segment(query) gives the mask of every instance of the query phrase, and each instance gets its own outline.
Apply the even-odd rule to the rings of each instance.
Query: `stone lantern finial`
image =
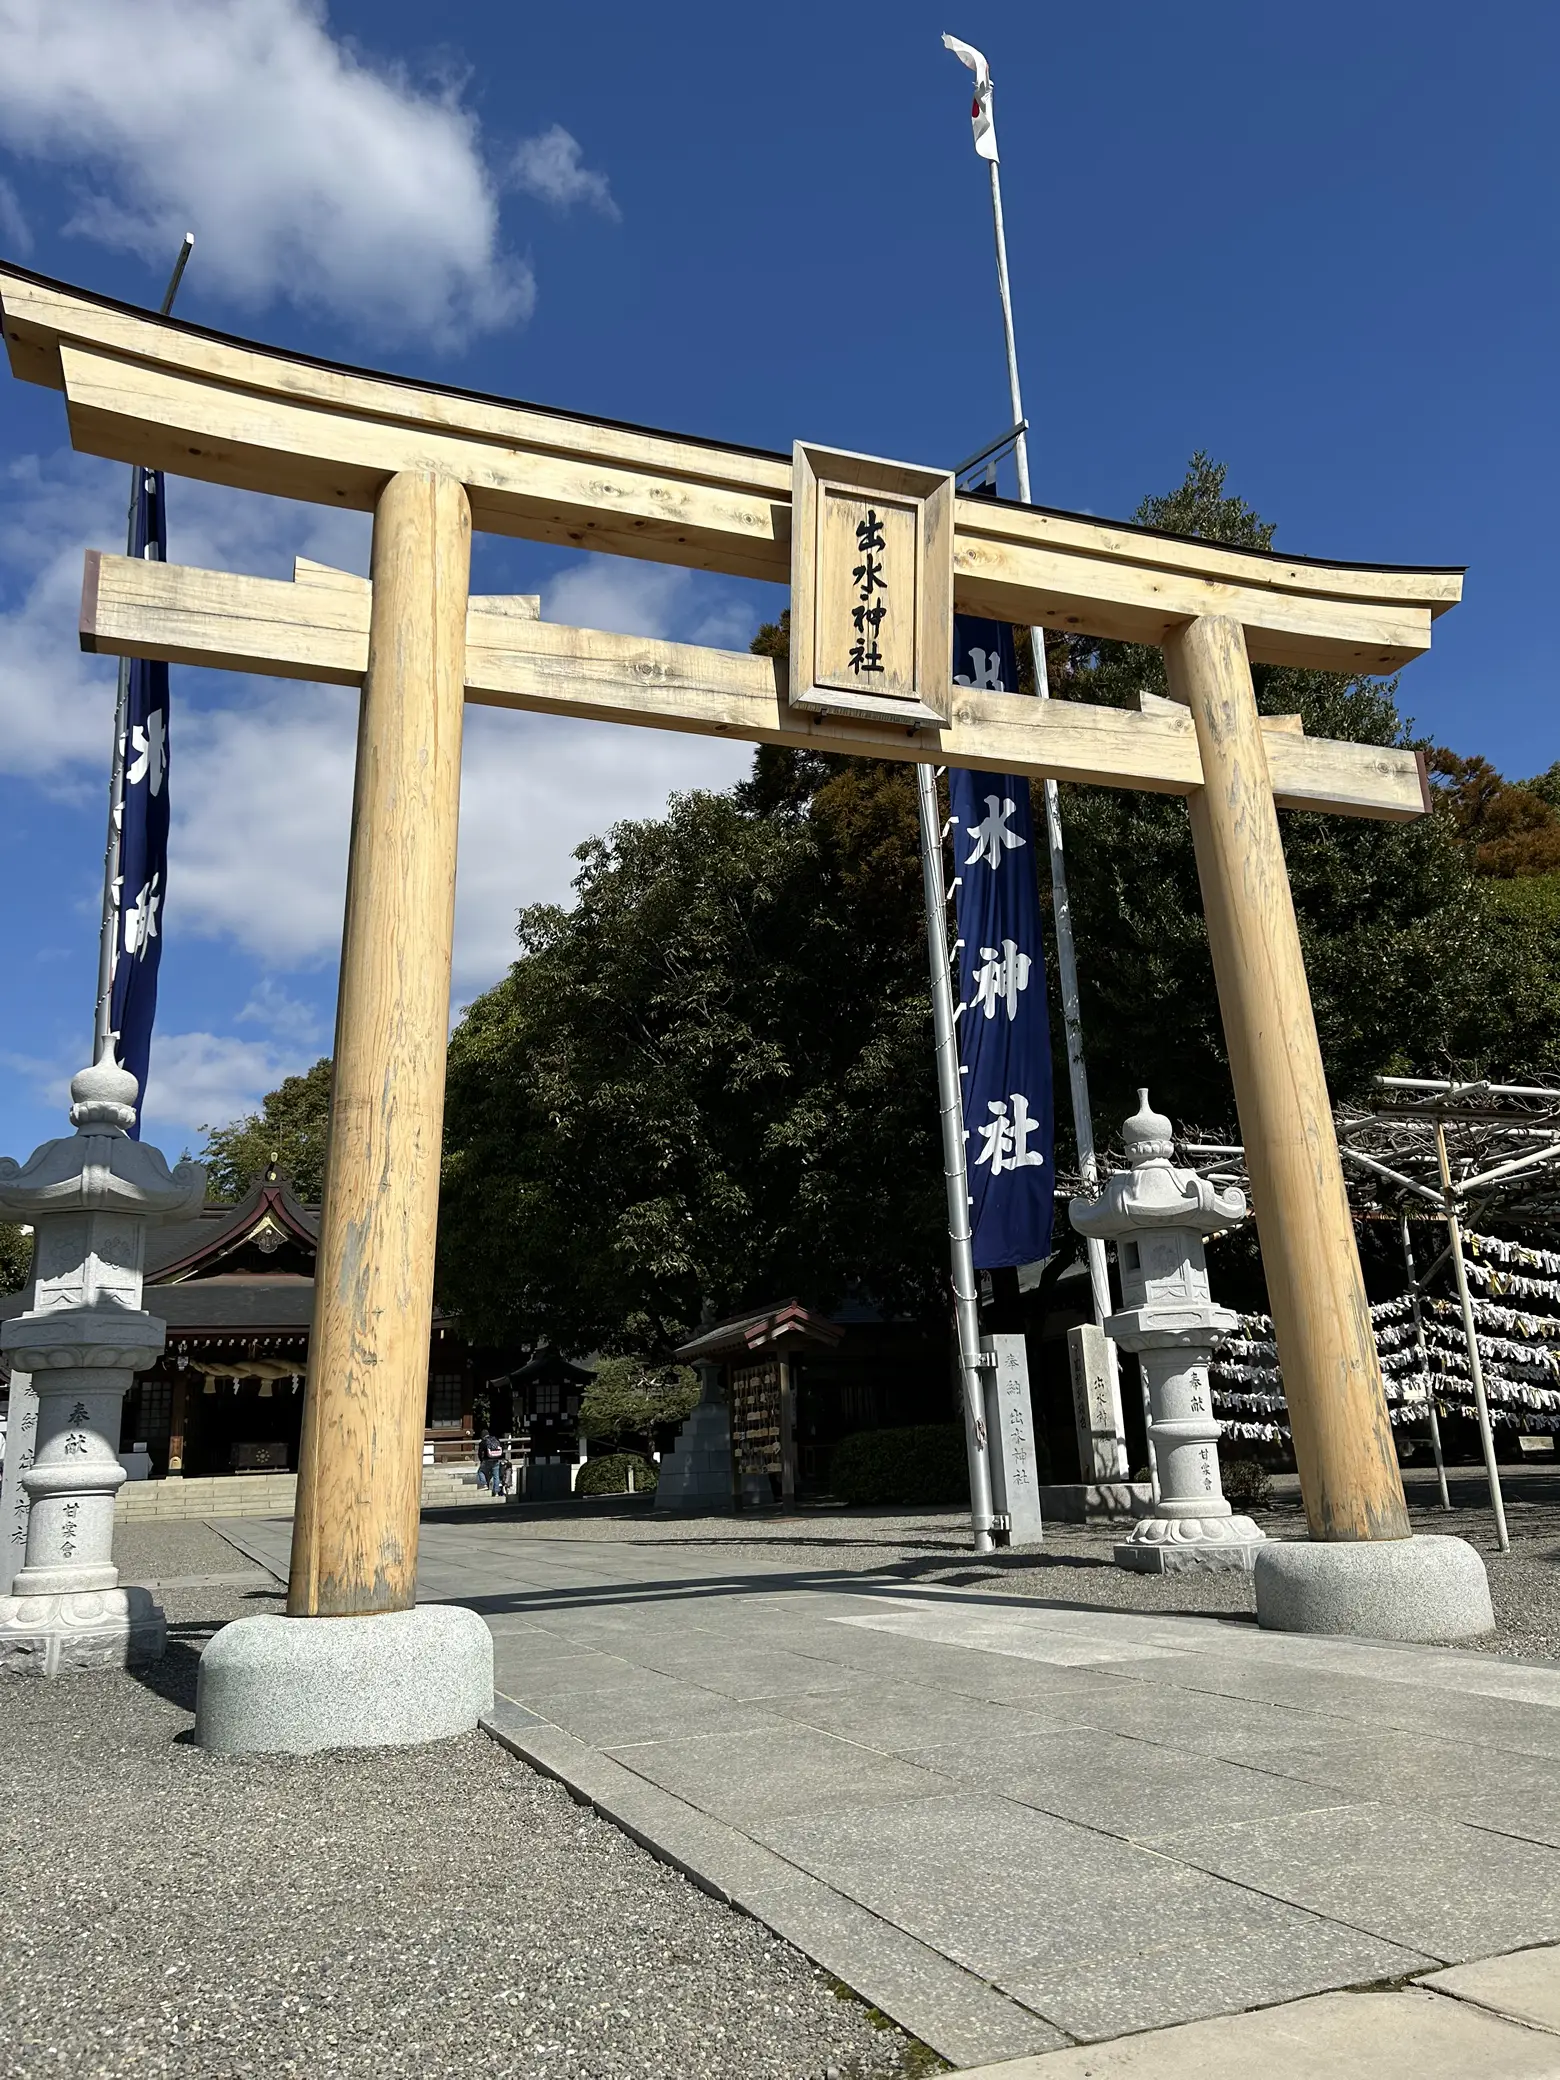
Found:
[[[112,1130],[127,1133],[135,1124],[139,1086],[134,1075],[117,1064],[109,1042],[94,1064],[73,1077],[70,1087],[72,1102],[68,1117],[78,1132]]]
[[[1171,1120],[1150,1107],[1147,1087],[1138,1089],[1139,1110],[1124,1122],[1123,1135],[1127,1160],[1134,1170],[1151,1161],[1169,1161],[1174,1155],[1173,1129]]]

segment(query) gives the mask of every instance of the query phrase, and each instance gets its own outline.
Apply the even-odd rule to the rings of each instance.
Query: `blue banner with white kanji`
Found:
[[[958,1027],[974,1264],[985,1269],[1032,1263],[1051,1254],[1054,1183],[1052,1070],[1034,830],[1028,779],[949,768],[958,943]],[[1012,629],[1007,624],[955,616],[954,683],[982,690],[1017,693],[1017,668]]]
[[[165,661],[130,661],[123,759],[117,923],[110,1016],[117,1061],[138,1079],[136,1139],[146,1091],[162,941],[161,920],[166,887],[169,822],[169,668]],[[166,532],[162,473],[138,470],[132,514],[131,553],[152,560],[166,560]]]

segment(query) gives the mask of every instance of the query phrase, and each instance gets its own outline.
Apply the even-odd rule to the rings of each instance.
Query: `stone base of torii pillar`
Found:
[[[35,1452],[20,1481],[29,1501],[24,1562],[0,1600],[0,1672],[51,1676],[157,1659],[167,1636],[163,1614],[143,1588],[120,1588],[112,1554],[115,1496],[127,1474],[117,1458],[123,1399],[134,1373],[153,1364],[165,1344],[165,1324],[140,1309],[145,1226],[152,1222],[190,1218],[204,1200],[205,1174],[198,1164],[182,1163],[171,1173],[159,1150],[130,1139],[137,1081],[106,1058],[71,1082],[73,1136],[47,1142],[24,1166],[0,1158],[0,1215],[32,1225],[36,1234],[32,1306],[0,1330],[0,1344],[18,1372],[30,1372],[37,1408]]]

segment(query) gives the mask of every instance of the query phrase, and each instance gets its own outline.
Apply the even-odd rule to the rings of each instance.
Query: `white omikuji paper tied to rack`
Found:
[[[1465,1242],[1475,1328],[1491,1421],[1498,1425],[1539,1433],[1560,1430],[1560,1253],[1477,1234],[1466,1234]],[[1422,1421],[1430,1395],[1447,1412],[1475,1417],[1470,1365],[1459,1305],[1448,1299],[1422,1297],[1417,1326],[1410,1295],[1372,1306],[1371,1313],[1392,1423]],[[1212,1371],[1213,1399],[1227,1436],[1263,1441],[1287,1439],[1289,1433],[1271,1321],[1266,1316],[1248,1315],[1216,1351]]]

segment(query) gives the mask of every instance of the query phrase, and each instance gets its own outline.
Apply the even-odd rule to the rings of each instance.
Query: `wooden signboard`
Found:
[[[938,727],[951,711],[954,509],[952,474],[798,443],[793,450],[792,595],[790,705],[815,713],[902,720],[910,727]]]
[[[747,1366],[735,1367],[732,1372],[732,1447],[738,1475],[781,1473],[783,1466],[782,1444],[781,1361],[771,1359]]]

